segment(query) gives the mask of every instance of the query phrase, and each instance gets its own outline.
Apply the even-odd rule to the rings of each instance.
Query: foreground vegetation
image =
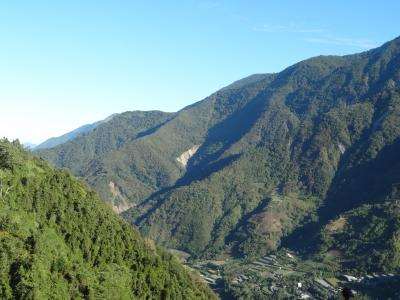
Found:
[[[143,240],[135,229],[113,213],[103,201],[83,183],[79,182],[66,172],[49,168],[46,163],[21,149],[18,142],[10,143],[4,140],[0,144],[0,299],[216,299],[216,297],[197,275],[184,269],[174,257],[158,248],[150,241]]]

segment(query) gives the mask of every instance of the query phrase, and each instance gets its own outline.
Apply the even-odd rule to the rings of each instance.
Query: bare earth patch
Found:
[[[339,250],[333,249],[325,253],[327,256],[340,257],[342,256],[342,254]]]
[[[193,147],[183,153],[177,158],[175,159],[182,165],[180,166],[186,167],[187,164],[190,158],[196,153],[200,146],[201,145],[194,145]]]
[[[134,206],[134,204],[130,203],[129,202],[126,197],[123,196],[119,190],[118,186],[114,183],[115,182],[110,181],[109,186],[110,191],[112,195],[112,205],[111,203],[112,208],[115,213],[119,214],[125,211]]]
[[[343,217],[339,217],[339,218],[334,221],[333,221],[326,225],[325,229],[330,233],[336,233],[342,231],[347,223],[347,220]]]
[[[281,215],[273,212],[268,211],[260,215],[260,222],[258,225],[258,229],[259,233],[263,234],[270,233],[280,233],[282,230]]]

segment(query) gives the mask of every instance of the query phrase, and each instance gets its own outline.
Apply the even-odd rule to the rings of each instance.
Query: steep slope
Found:
[[[142,240],[137,231],[113,213],[95,193],[63,171],[51,169],[43,161],[33,157],[22,149],[19,145],[0,141],[0,299],[215,299],[216,297],[197,276],[188,272],[172,257],[156,247],[152,242]]]
[[[61,168],[67,168],[75,175],[86,179],[100,194],[104,199],[108,199],[115,211],[119,212],[132,206],[135,202],[126,200],[134,193],[143,193],[141,189],[146,189],[146,186],[140,187],[132,183],[125,184],[125,174],[120,170],[127,170],[124,164],[121,169],[112,169],[107,167],[107,161],[108,154],[116,152],[127,143],[131,141],[147,135],[155,130],[164,123],[174,117],[174,114],[155,111],[145,112],[135,111],[133,112],[127,112],[116,116],[111,120],[106,123],[100,125],[90,132],[51,149],[43,149],[34,152],[36,154],[47,159],[54,165]],[[119,159],[119,154],[115,156]]]
[[[117,196],[134,206],[122,215],[138,225],[143,233],[167,246],[187,251],[195,256],[212,257],[227,254],[243,257],[259,256],[277,249],[281,244],[301,250],[330,251],[324,240],[325,227],[343,215],[350,214],[364,205],[388,205],[397,199],[389,197],[398,181],[398,157],[394,155],[390,163],[382,163],[400,138],[399,96],[400,70],[400,38],[365,53],[341,57],[323,56],[303,61],[277,74],[256,75],[243,79],[180,111],[159,126],[122,144],[119,148],[98,156],[89,157],[90,165],[59,164],[60,159],[68,158],[61,149],[66,149],[62,144],[59,152],[49,151],[45,157],[83,177],[112,203]]]
[[[102,124],[111,120],[116,114],[113,114],[105,119],[91,124],[87,124],[80,127],[76,129],[61,136],[57,137],[50,138],[38,145],[33,145],[35,146],[30,148],[32,149],[43,149],[52,148],[56,146],[67,142],[79,136],[89,132],[101,124]]]
[[[361,273],[366,271],[373,272],[379,271],[392,272],[400,272],[400,194],[398,193],[388,197],[388,199],[382,203],[374,204],[365,204],[351,210],[341,213],[338,217],[334,218],[322,228],[319,237],[319,252],[322,257],[333,254],[338,259],[345,258],[343,265],[354,273],[358,272]]]
[[[400,40],[398,39],[377,49],[357,55],[342,57],[319,57],[302,62],[282,72],[243,108],[231,117],[210,129],[207,137],[188,165],[187,174],[172,188],[153,196],[146,202],[131,211],[131,216],[146,234],[165,245],[182,249],[201,256],[212,256],[225,252],[243,256],[257,256],[276,249],[284,236],[288,246],[296,247],[300,236],[310,236],[339,215],[364,204],[382,203],[391,192],[393,186],[400,181],[398,174],[399,157],[395,155],[389,164],[380,164],[380,157],[387,157],[386,149],[393,147],[400,137],[400,108],[398,87],[400,76]],[[313,245],[310,237],[306,242]]]
[[[188,107],[175,114],[169,114],[158,112],[128,112],[97,128],[93,132],[52,149],[36,151],[35,154],[52,162],[55,166],[68,168],[75,175],[83,178],[101,194],[113,207],[116,212],[120,212],[142,201],[157,191],[173,185],[185,173],[186,169],[177,159],[184,153],[203,142],[210,128],[220,121],[225,119],[245,105],[261,88],[273,79],[275,75],[262,75],[260,80],[239,90],[228,87],[204,100]],[[126,114],[127,118],[122,119]]]

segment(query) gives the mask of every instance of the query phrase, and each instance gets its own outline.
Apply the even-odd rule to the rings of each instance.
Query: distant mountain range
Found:
[[[229,256],[249,258],[261,256],[282,246],[319,255],[335,252],[354,268],[369,268],[400,271],[400,37],[380,47],[360,54],[344,56],[320,56],[300,62],[276,74],[257,74],[241,80],[176,113],[150,112],[128,112],[117,116],[87,133],[51,149],[37,150],[36,154],[84,179],[119,213],[138,226],[143,234],[166,246],[186,251],[196,257],[215,258]]]
[[[113,117],[117,115],[118,114],[114,114],[104,119],[91,124],[87,124],[80,127],[59,137],[53,137],[48,139],[42,143],[38,145],[36,145],[28,143],[25,145],[27,145],[32,149],[44,149],[51,148],[69,141],[79,136],[89,132],[101,124],[110,121]]]
[[[23,147],[27,149],[33,149],[38,145],[36,144],[35,144],[27,142],[28,143],[23,143]]]

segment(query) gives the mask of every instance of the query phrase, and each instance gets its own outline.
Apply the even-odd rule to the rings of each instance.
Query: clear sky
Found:
[[[201,99],[231,82],[254,73],[277,72],[300,60],[322,54],[347,54],[364,51],[377,46],[400,35],[400,1],[323,0],[204,0],[159,1],[111,0],[1,0],[0,5],[0,135],[11,139],[18,138],[23,142],[38,143],[52,136],[58,136],[81,125],[102,119],[113,113],[131,110],[153,110],[174,111]]]

